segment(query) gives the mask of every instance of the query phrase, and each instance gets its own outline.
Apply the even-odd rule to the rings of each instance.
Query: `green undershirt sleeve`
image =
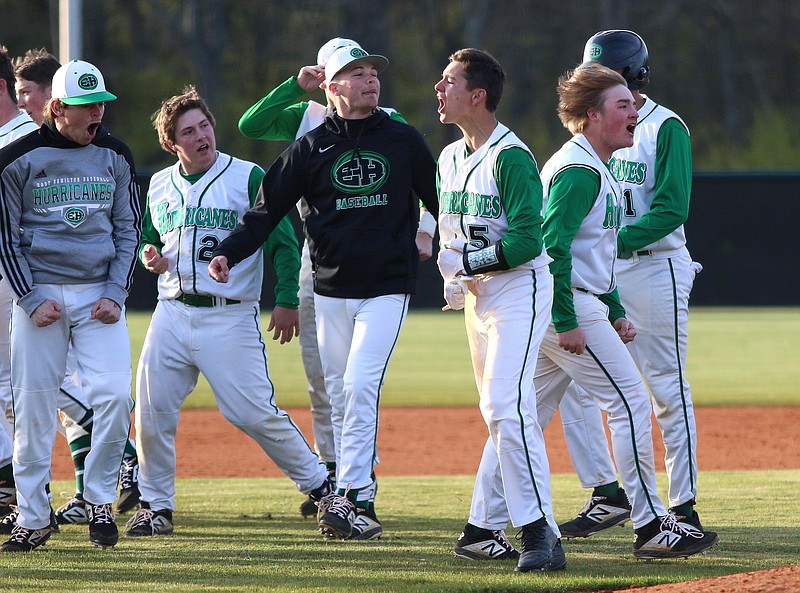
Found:
[[[583,222],[597,198],[600,188],[600,178],[597,172],[586,167],[568,166],[557,173],[551,181],[548,201],[543,224],[544,243],[548,254],[554,261],[549,265],[554,278],[554,299],[552,311],[552,319],[557,332],[564,332],[578,327],[572,292],[572,264],[571,245]]]
[[[160,239],[160,234],[155,227],[151,216],[149,204],[150,200],[150,195],[148,191],[147,203],[142,218],[142,233],[141,240],[138,251],[138,260],[144,265],[142,261],[142,252],[146,245],[151,244],[155,246],[160,254],[164,245]]]
[[[307,94],[298,84],[294,75],[277,87],[247,110],[241,117],[238,123],[239,130],[246,137],[254,139],[294,141],[304,114],[308,106],[308,102],[296,102]]]
[[[618,238],[618,251],[623,252],[636,251],[668,235],[686,221],[688,217],[692,178],[692,167],[691,144],[688,130],[680,120],[673,118],[663,123],[659,130],[656,149],[654,198],[649,211],[633,224],[624,226],[620,231]]]
[[[522,148],[514,147],[502,151],[498,156],[495,166],[495,174],[503,206],[508,222],[508,231],[501,241],[503,255],[510,269],[529,261],[541,254],[543,242],[542,233],[542,185],[537,166],[531,154]]]

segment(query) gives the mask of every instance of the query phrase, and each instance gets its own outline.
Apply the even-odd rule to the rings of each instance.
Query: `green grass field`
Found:
[[[0,554],[0,589],[4,592],[86,593],[311,591],[332,592],[458,592],[580,591],[650,585],[744,572],[797,563],[800,547],[800,523],[796,511],[800,471],[707,472],[702,475],[704,524],[720,533],[722,541],[709,552],[686,560],[639,562],[632,555],[632,529],[629,524],[583,540],[566,543],[567,571],[553,574],[514,574],[512,561],[476,562],[456,559],[450,551],[467,515],[473,477],[382,477],[378,512],[386,531],[382,539],[374,542],[323,542],[311,519],[303,520],[296,511],[302,498],[287,479],[205,480],[179,480],[175,535],[141,539],[123,538],[115,549],[103,551],[90,546],[86,526],[66,526],[42,549],[30,554]],[[584,494],[573,476],[559,475],[552,477],[557,520],[565,520],[582,505]],[[71,483],[54,483],[54,491],[71,487]]]
[[[101,551],[89,545],[86,526],[65,526],[43,549],[30,554],[0,554],[0,591],[69,593],[317,591],[324,592],[457,592],[586,591],[652,585],[751,571],[800,563],[800,521],[796,512],[800,470],[704,472],[701,477],[703,525],[720,532],[722,542],[707,554],[684,560],[642,562],[632,557],[632,529],[628,524],[587,539],[565,544],[569,569],[559,574],[515,574],[510,562],[474,562],[457,560],[450,551],[467,515],[474,476],[382,477],[378,511],[386,534],[377,542],[323,542],[312,521],[302,519],[296,509],[303,499],[288,479],[179,480],[175,536],[140,539],[124,538],[114,550]],[[691,314],[689,376],[697,405],[800,405],[800,371],[793,343],[800,332],[800,309],[694,309]],[[430,312],[410,315],[392,363],[383,394],[382,405],[477,405],[461,315]],[[288,345],[268,344],[271,371],[281,407],[308,405],[297,340]],[[586,495],[573,475],[553,475],[553,490],[556,520],[570,519],[583,503]],[[132,312],[129,316],[134,354],[137,358],[150,315]],[[214,404],[207,385],[203,381],[186,404],[197,408]],[[53,492],[71,492],[72,482],[54,482]],[[660,491],[666,490],[665,477],[659,476]]]
[[[800,405],[800,368],[794,342],[800,331],[800,308],[694,308],[690,315],[690,337],[687,373],[696,405]],[[477,406],[477,394],[472,373],[462,313],[413,312],[404,327],[389,369],[381,400],[383,406]],[[308,398],[297,339],[287,344],[268,341],[269,365],[279,404],[283,407],[307,406]],[[135,361],[138,357],[150,314],[135,312],[128,315]],[[187,407],[208,407],[214,405],[208,384],[201,378],[198,388],[187,400]],[[262,327],[268,325],[266,316]]]

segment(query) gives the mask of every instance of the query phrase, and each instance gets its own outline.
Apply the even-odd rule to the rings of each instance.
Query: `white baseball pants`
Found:
[[[152,316],[137,369],[136,442],[140,464],[139,487],[143,501],[147,501],[153,510],[175,509],[175,477],[176,461],[175,442],[181,406],[195,387],[200,373],[206,377],[224,418],[256,441],[277,466],[306,494],[320,486],[326,478],[327,472],[287,413],[277,407],[273,385],[269,376],[265,344],[260,329],[260,311],[257,303],[195,307],[173,300],[159,300]]]
[[[560,535],[553,517],[549,466],[542,431],[537,419],[536,394],[533,381],[539,348],[551,320],[553,280],[546,266],[533,270],[511,270],[507,272],[479,276],[469,283],[471,289],[466,298],[465,321],[475,378],[480,398],[480,409],[489,433],[475,481],[469,519],[469,523],[488,530],[503,530],[511,519],[512,526],[521,527],[545,516],[556,535]]]
[[[52,452],[56,429],[56,413],[59,388],[64,380],[69,346],[73,348],[86,397],[94,413],[92,448],[86,460],[84,499],[93,504],[107,504],[116,501],[119,468],[130,427],[130,415],[133,404],[131,397],[131,363],[130,342],[124,312],[116,324],[104,324],[90,318],[93,305],[104,295],[105,283],[82,285],[37,285],[47,297],[62,304],[61,320],[39,329],[19,306],[13,307],[11,333],[11,366],[15,419],[14,448],[14,473],[18,492],[19,524],[26,528],[39,529],[50,524],[50,503],[44,487],[49,481]]]
[[[325,383],[317,340],[312,271],[308,242],[304,240],[299,278],[299,316],[300,328],[299,341],[302,360],[308,384],[314,446],[321,462],[335,462],[336,458],[332,423],[330,398],[325,388]]]
[[[637,337],[627,346],[652,395],[655,416],[661,430],[666,453],[665,458],[669,487],[668,494],[669,505],[674,508],[697,497],[696,425],[689,383],[686,379],[686,355],[688,344],[688,307],[689,297],[698,266],[692,262],[687,250],[683,250],[673,257],[659,257],[659,253],[619,260],[616,268],[620,297],[629,319],[637,330]],[[616,473],[608,451],[600,412],[593,400],[578,387],[571,385],[562,401],[560,409],[566,437],[573,463],[583,486],[592,487],[616,480]]]
[[[407,314],[410,295],[401,294],[387,295],[364,299],[333,298],[315,294],[316,325],[321,359],[325,376],[325,386],[331,402],[337,466],[337,487],[341,489],[350,488],[361,490],[359,500],[369,500],[372,470],[377,458],[378,409],[381,390],[389,362]]]
[[[657,493],[650,415],[651,411],[649,396],[631,356],[607,318],[608,308],[595,296],[574,290],[574,304],[578,322],[585,336],[587,348],[583,355],[570,354],[559,347],[554,326],[549,327],[541,347],[535,378],[540,423],[544,428],[550,421],[572,379],[594,397],[600,407],[606,411],[612,436],[612,444],[621,480],[632,506],[631,519],[636,529],[667,512]]]

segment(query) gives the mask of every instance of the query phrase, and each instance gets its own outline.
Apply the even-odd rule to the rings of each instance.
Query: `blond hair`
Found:
[[[558,86],[558,116],[564,126],[573,134],[582,133],[588,122],[588,109],[599,109],[602,105],[607,90],[619,85],[627,87],[625,79],[618,73],[606,67],[596,63],[588,63],[566,73],[559,77]]]

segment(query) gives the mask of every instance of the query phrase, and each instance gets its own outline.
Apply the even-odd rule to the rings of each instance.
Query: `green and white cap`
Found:
[[[60,67],[53,76],[51,90],[51,96],[60,100],[64,103],[70,105],[81,105],[113,101],[118,97],[106,90],[104,79],[100,71],[93,65],[87,62],[79,60],[74,60]]]
[[[385,69],[388,65],[388,59],[383,56],[370,54],[360,47],[341,47],[332,54],[325,67],[325,79],[326,83],[330,82],[338,73],[357,62],[359,63],[363,62],[372,65],[379,73]]]
[[[331,39],[327,42],[319,49],[317,57],[317,65],[325,66],[334,52],[343,47],[360,47],[360,44],[353,40],[345,38],[338,37]]]

